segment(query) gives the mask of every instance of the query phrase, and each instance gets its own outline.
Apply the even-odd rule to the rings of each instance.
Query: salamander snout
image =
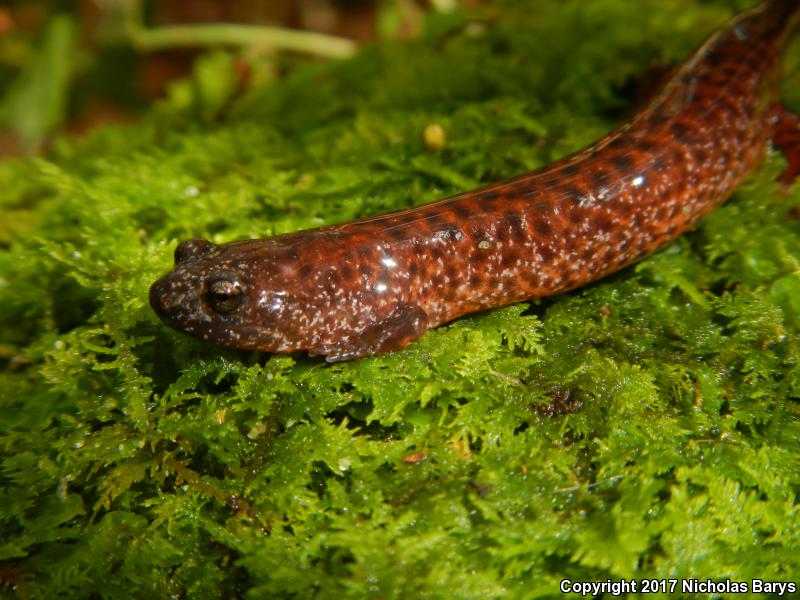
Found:
[[[202,313],[201,300],[197,287],[200,282],[194,277],[189,276],[179,270],[175,270],[158,279],[151,287],[149,291],[149,299],[151,306],[159,317],[173,327],[181,328],[190,321],[195,321]]]

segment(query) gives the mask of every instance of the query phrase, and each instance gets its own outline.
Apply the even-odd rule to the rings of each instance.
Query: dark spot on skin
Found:
[[[418,271],[418,267],[416,262],[415,261],[411,261],[407,266],[407,270],[408,274],[412,277],[416,275]]]
[[[494,276],[491,276],[488,282],[488,286],[492,289],[496,288],[499,285],[500,281],[498,277]]]
[[[362,275],[369,277],[373,274],[373,270],[369,265],[365,264],[361,264],[359,267],[359,271],[360,271]]]
[[[566,211],[566,216],[569,221],[574,224],[578,224],[582,222],[585,216],[584,211],[576,208]]]
[[[596,252],[594,248],[589,246],[582,250],[580,255],[583,261],[588,261],[594,259]]]
[[[581,167],[577,164],[571,164],[562,168],[561,171],[564,175],[569,176],[574,176],[580,173]]]
[[[629,141],[625,138],[621,137],[617,137],[613,139],[608,143],[608,148],[617,149],[626,149],[629,145]]]
[[[472,289],[477,289],[481,287],[483,283],[483,280],[481,276],[477,274],[472,274],[469,279],[469,284]]]
[[[437,244],[432,246],[429,250],[430,255],[432,259],[436,260],[444,258],[444,252],[440,244]]]
[[[685,158],[683,152],[678,149],[674,148],[670,153],[670,157],[673,164],[676,168],[684,168]]]
[[[544,261],[549,262],[555,257],[555,253],[550,246],[543,245],[538,248],[538,252]]]
[[[650,153],[654,151],[657,147],[657,145],[646,139],[642,139],[637,141],[635,147],[638,150],[645,153]]]
[[[737,77],[740,73],[740,69],[737,65],[731,64],[727,64],[720,68],[723,75],[727,78],[731,78]]]
[[[620,174],[624,176],[628,174],[634,167],[634,160],[630,155],[626,154],[620,154],[612,157],[610,159],[611,164],[618,170]]]
[[[561,183],[561,176],[557,175],[540,178],[537,182],[538,186],[545,190],[549,190],[553,188],[558,187]]]
[[[597,188],[604,188],[611,182],[612,178],[607,172],[603,171],[596,171],[591,174],[592,184]]]
[[[399,241],[403,241],[408,238],[408,234],[405,227],[398,227],[390,227],[386,229],[384,233],[393,239]]]
[[[315,270],[315,266],[311,263],[305,263],[299,268],[298,272],[299,276],[303,279],[307,279]]]
[[[693,151],[695,160],[702,163],[706,161],[708,157],[706,151],[702,148],[697,147]]]
[[[703,81],[704,86],[708,89],[704,91],[719,90],[731,81],[721,68],[716,68],[706,75]]]
[[[500,192],[496,191],[486,191],[479,194],[478,198],[481,203],[490,205],[495,203],[500,197]]]
[[[691,143],[695,136],[691,133],[689,128],[684,124],[680,122],[675,122],[671,125],[670,130],[673,136],[677,140],[682,143],[687,144]]]
[[[551,234],[552,228],[549,222],[545,220],[541,219],[536,219],[533,223],[534,228],[537,233],[542,236],[547,236]]]
[[[716,48],[704,58],[704,62],[712,66],[717,66],[725,62],[726,58],[724,52],[722,52]]]
[[[460,280],[460,269],[454,265],[449,265],[445,271],[447,278],[452,282]]]
[[[297,249],[294,245],[276,244],[273,248],[273,250],[275,257],[280,259],[281,262],[285,263],[289,263],[297,261],[299,257],[299,253]]]
[[[354,272],[352,268],[349,264],[346,263],[341,266],[341,274],[343,278],[349,280],[353,278]]]
[[[656,127],[665,123],[670,119],[668,117],[659,113],[652,113],[648,118],[648,124],[652,127]]]
[[[760,60],[755,54],[755,53],[747,49],[743,49],[739,58],[737,62],[741,65],[743,65],[748,69],[752,71],[757,71],[760,66]]]
[[[596,226],[598,231],[609,231],[613,228],[614,222],[612,218],[605,214],[601,214],[596,216],[594,223]]]
[[[467,219],[471,217],[473,213],[473,211],[470,206],[468,206],[462,203],[463,204],[458,204],[452,207],[452,211],[454,212],[456,216],[462,219]]]
[[[517,252],[506,250],[503,255],[501,262],[503,266],[507,268],[515,265],[519,259],[519,255]]]

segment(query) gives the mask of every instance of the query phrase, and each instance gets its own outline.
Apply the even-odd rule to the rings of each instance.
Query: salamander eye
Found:
[[[234,311],[241,306],[245,295],[244,289],[239,281],[226,277],[221,277],[210,282],[207,289],[206,298],[208,303],[214,311],[224,314]]]

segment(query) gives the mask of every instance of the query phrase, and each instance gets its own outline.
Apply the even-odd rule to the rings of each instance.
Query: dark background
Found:
[[[103,123],[130,123],[167,92],[170,83],[189,76],[199,55],[222,47],[231,53],[242,88],[284,75],[296,61],[327,60],[326,51],[304,52],[278,47],[210,43],[200,38],[153,49],[140,43],[135,32],[150,32],[166,27],[212,24],[244,24],[323,33],[361,45],[380,39],[408,39],[418,36],[425,10],[451,11],[477,4],[478,0],[32,0],[0,2],[0,156],[46,152],[55,132],[81,134]]]

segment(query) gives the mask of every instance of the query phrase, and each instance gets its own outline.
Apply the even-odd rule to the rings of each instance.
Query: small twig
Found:
[[[248,46],[262,46],[270,49],[292,51],[326,57],[344,58],[352,55],[356,49],[356,43],[344,38],[319,33],[294,30],[279,27],[254,25],[217,23],[180,25],[147,28],[136,26],[129,28],[127,34],[134,46],[145,51],[150,51],[168,48],[219,45]]]

